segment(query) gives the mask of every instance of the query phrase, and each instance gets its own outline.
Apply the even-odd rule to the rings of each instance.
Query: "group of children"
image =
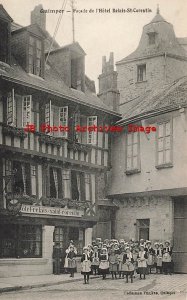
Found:
[[[127,243],[123,240],[118,241],[116,240],[105,240],[103,243],[100,238],[95,241],[93,241],[92,245],[89,245],[83,249],[83,254],[81,260],[82,266],[82,270],[81,272],[84,276],[84,284],[89,283],[89,274],[97,274],[102,275],[104,280],[108,274],[112,274],[112,279],[122,278],[126,277],[126,283],[130,278],[131,284],[136,273],[140,275],[140,279],[146,279],[146,274],[150,274],[153,268],[156,269],[156,273],[172,274],[173,270],[172,253],[172,248],[169,241],[167,241],[164,243],[155,243],[153,248],[151,241],[144,241],[142,238],[139,242],[131,241]]]

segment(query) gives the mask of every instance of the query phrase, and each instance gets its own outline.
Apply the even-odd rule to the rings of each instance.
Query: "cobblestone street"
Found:
[[[163,300],[168,299],[172,300],[176,299],[183,300],[187,300],[187,275],[176,274],[172,276],[157,275],[153,274],[148,276],[146,280],[139,280],[139,278],[135,278],[134,283],[125,283],[125,280],[113,280],[109,277],[104,281],[100,278],[90,280],[90,284],[85,285],[82,281],[77,281],[70,283],[65,283],[53,286],[41,288],[34,288],[34,289],[5,293],[0,295],[0,300],[23,300],[34,300],[39,299],[43,300],[54,299],[66,299],[70,300],[79,299],[89,299],[90,300],[98,298],[103,299],[124,299],[128,300],[141,299],[156,299]]]

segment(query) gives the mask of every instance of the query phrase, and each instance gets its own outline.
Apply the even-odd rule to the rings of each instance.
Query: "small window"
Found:
[[[60,244],[60,248],[63,248],[64,244],[64,228],[62,227],[55,227],[54,231],[53,240],[54,243],[59,242]]]
[[[154,32],[150,32],[152,33],[148,33],[148,37],[149,45],[154,45],[156,40],[156,33]]]
[[[137,80],[138,82],[142,82],[146,80],[146,64],[141,64],[143,65],[138,65],[137,68]]]
[[[97,143],[97,130],[93,130],[89,131],[89,128],[88,128],[87,137],[87,143],[89,144],[96,145]],[[91,116],[87,118],[87,127],[93,127],[96,126],[97,126],[97,116]]]
[[[23,96],[22,101],[22,127],[26,127],[27,124],[31,124],[31,106],[32,96],[30,95],[28,96]]]
[[[132,133],[128,133],[127,135],[126,160],[126,173],[133,170],[139,170],[140,168],[140,143],[139,134],[138,132],[134,132]]]
[[[72,170],[71,173],[71,189],[72,199],[74,200],[85,201],[85,180],[84,173],[80,172],[79,172]]]
[[[172,122],[170,121],[164,123],[158,124],[157,137],[157,166],[169,164],[173,163],[172,162]]]
[[[29,36],[29,63],[28,61],[29,68],[28,66],[29,73],[36,75],[41,77],[42,75],[42,70],[44,62],[43,60],[42,49],[42,41],[32,36]]]

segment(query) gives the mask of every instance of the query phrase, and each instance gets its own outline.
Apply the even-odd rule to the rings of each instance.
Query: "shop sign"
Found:
[[[22,204],[21,209],[21,213],[32,214],[45,215],[56,216],[73,217],[81,217],[84,215],[84,211],[83,210],[69,209],[59,208],[43,206],[28,205]]]

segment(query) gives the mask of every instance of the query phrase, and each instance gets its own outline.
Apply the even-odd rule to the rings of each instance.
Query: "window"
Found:
[[[54,115],[51,103],[51,99],[49,102],[45,104],[45,125],[51,127],[53,126],[54,120]],[[53,131],[49,129],[48,132],[46,129],[46,133],[50,134],[48,135],[53,135]]]
[[[53,242],[59,242],[60,244],[60,248],[63,248],[64,244],[63,246],[64,238],[64,229],[61,227],[55,227],[54,232],[53,238]]]
[[[30,95],[28,96],[23,96],[22,101],[22,127],[26,127],[27,124],[31,124],[31,106],[32,96]]]
[[[16,102],[14,94],[14,89],[12,89],[12,91],[8,93],[7,100],[7,124],[12,126],[16,126],[17,125],[17,121],[16,116],[17,115]]]
[[[15,173],[13,179],[12,187],[13,191],[13,193],[21,195],[31,195],[31,167],[29,163],[22,163],[17,161],[13,161],[13,169]]]
[[[137,68],[137,82],[141,82],[146,80],[146,65],[144,64],[140,65],[138,65]]]
[[[81,134],[80,132],[76,130],[77,126],[80,126],[81,124],[80,117],[80,113],[78,112],[79,113],[75,113],[74,120],[74,140],[79,143],[81,142]]]
[[[89,144],[96,145],[97,143],[97,133],[96,129],[95,131],[89,131],[88,129],[87,136],[87,143]],[[97,126],[97,116],[91,116],[87,117],[87,127],[92,126]]]
[[[85,201],[85,180],[84,173],[71,170],[71,189],[72,199],[75,200]]]
[[[42,41],[32,36],[29,36],[29,73],[34,74],[41,77],[42,75],[43,62],[42,47]]]
[[[62,182],[61,169],[56,168],[52,167],[50,169],[50,197],[58,199],[59,198],[63,198],[62,187]]]
[[[23,225],[7,224],[5,225],[1,225],[0,236],[0,258],[15,258],[38,257],[42,257],[42,228],[41,226],[29,225]]]
[[[77,254],[80,255],[82,255],[83,251],[84,243],[84,229],[76,227],[69,227],[69,231],[68,238],[69,240],[73,240],[74,244],[74,246],[75,246],[77,250]]]
[[[158,124],[157,137],[157,165],[171,164],[172,162],[172,122],[170,121],[160,124]]]
[[[150,219],[138,219],[136,220],[137,228],[137,240],[143,239],[145,240],[149,240],[149,231],[150,223]]]
[[[127,149],[126,154],[127,152],[126,161],[126,173],[127,173],[132,170],[134,170],[139,171],[140,167],[140,145],[139,134],[138,132],[134,132],[132,133],[128,133],[127,136]]]
[[[91,182],[90,178],[90,174],[86,173],[85,174],[85,199],[86,201],[90,201],[90,180]]]
[[[8,51],[8,46],[9,48],[8,42],[8,38],[9,32],[8,27],[8,23],[1,20],[0,21],[0,61],[7,63],[9,62]]]
[[[60,107],[59,110],[59,126],[62,125],[60,126],[67,127],[68,125],[68,106],[64,106],[66,107]],[[67,133],[69,132],[65,131],[59,131],[59,132],[61,136],[66,138],[67,137]]]
[[[156,36],[156,32],[150,32],[149,34],[148,32],[148,37],[149,45],[154,45],[155,44]]]

